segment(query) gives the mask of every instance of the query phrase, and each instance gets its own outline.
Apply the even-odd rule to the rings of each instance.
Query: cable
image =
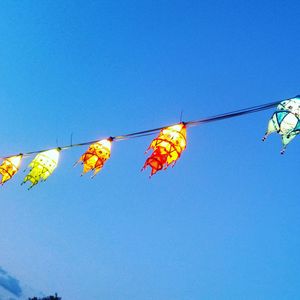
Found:
[[[247,108],[222,114],[221,114],[207,118],[201,119],[199,120],[186,122],[186,124],[192,126],[196,126],[202,124],[221,120],[240,116],[265,110],[272,108],[278,105],[278,104],[283,101],[276,101],[278,102],[273,102],[266,104],[261,105]]]
[[[217,115],[197,120],[193,121],[181,122],[190,127],[201,125],[207,123],[223,120],[236,117],[242,116],[247,114],[259,112],[265,110],[267,110],[276,106],[281,102],[295,98],[296,97],[290,98],[278,101],[246,108],[238,110]],[[167,127],[174,125],[179,123],[168,125],[162,127],[151,129],[141,131],[127,134],[120,135],[113,137],[107,137],[113,141],[120,141],[125,140],[147,136],[152,135]],[[31,151],[29,152],[16,154],[12,155],[8,155],[4,157],[0,157],[1,159],[5,159],[14,156],[21,155],[24,157],[26,157],[46,151],[51,150],[56,148],[60,150],[66,150],[74,147],[78,147],[92,144],[98,142],[99,140],[90,141],[63,146],[40,150]]]

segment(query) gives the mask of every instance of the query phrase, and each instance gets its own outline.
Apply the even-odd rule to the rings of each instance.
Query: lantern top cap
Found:
[[[182,122],[179,123],[171,126],[170,126],[166,128],[163,129],[172,129],[177,131],[181,131],[185,126],[186,125]]]

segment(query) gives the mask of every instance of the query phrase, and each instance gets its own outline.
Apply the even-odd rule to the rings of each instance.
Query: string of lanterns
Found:
[[[206,123],[232,118],[269,109],[277,106],[276,110],[269,121],[266,133],[262,140],[264,141],[269,134],[276,132],[281,135],[283,147],[281,153],[285,152],[287,145],[300,133],[300,96],[296,96],[288,99],[243,109],[206,118],[194,121],[182,122],[167,126],[108,138],[97,141],[97,140],[50,149],[34,151],[3,157],[0,166],[0,174],[1,178],[0,182],[2,185],[13,177],[17,173],[20,168],[23,158],[33,154],[37,154],[28,167],[30,168],[29,172],[25,177],[22,183],[30,182],[29,190],[41,181],[45,181],[54,171],[58,164],[60,152],[75,147],[88,145],[88,148],[74,165],[81,163],[83,167],[82,175],[88,172],[93,172],[92,178],[103,168],[106,161],[110,158],[112,143],[118,140],[123,140],[141,137],[151,135],[158,132],[158,136],[152,141],[146,152],[152,150],[151,154],[146,160],[142,169],[151,168],[150,177],[160,171],[174,165],[181,156],[187,145],[186,139],[187,131],[187,127],[196,126]]]

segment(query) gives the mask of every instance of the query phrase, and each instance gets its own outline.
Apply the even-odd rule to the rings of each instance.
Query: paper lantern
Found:
[[[83,166],[83,170],[82,175],[90,171],[94,171],[93,175],[91,176],[93,177],[102,169],[105,163],[110,157],[112,141],[112,137],[108,139],[104,139],[90,145],[87,151],[82,155],[77,163],[82,162]]]
[[[186,127],[184,123],[181,123],[162,129],[157,137],[152,142],[149,147],[147,151],[151,149],[154,151],[146,161],[143,167],[144,170],[148,165],[152,168],[150,177],[158,171],[165,169],[170,165],[174,166],[176,162],[180,157],[182,153],[186,147]]]
[[[1,183],[2,185],[7,181],[11,179],[17,172],[19,169],[21,162],[22,158],[22,154],[16,156],[14,156],[4,159],[1,165],[0,166],[0,173],[2,176]]]
[[[281,152],[283,154],[288,144],[299,134],[300,130],[300,96],[298,96],[289,100],[283,101],[278,105],[276,110],[269,121],[267,130],[264,137],[263,136],[263,141],[267,140],[266,139],[271,133],[276,132],[281,135],[282,140],[283,148]]]
[[[31,187],[30,185],[29,189],[41,181],[45,181],[53,172],[57,166],[59,158],[59,154],[61,150],[60,148],[56,148],[51,150],[45,151],[38,154],[36,156],[28,166],[32,168],[28,174],[25,178],[22,184],[26,183],[28,181],[32,182],[31,183]]]

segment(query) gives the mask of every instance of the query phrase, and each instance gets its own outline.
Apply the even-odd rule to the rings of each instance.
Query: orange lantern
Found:
[[[110,157],[111,150],[111,146],[113,138],[107,138],[109,139],[104,139],[90,145],[87,151],[82,155],[77,163],[82,162],[83,166],[83,171],[82,175],[90,171],[94,171],[93,177],[102,169],[105,163]]]
[[[21,153],[20,155],[14,156],[4,159],[1,165],[0,166],[0,173],[2,176],[1,183],[2,185],[7,181],[11,179],[17,172],[21,163],[22,157],[23,156]]]
[[[186,149],[186,127],[184,123],[180,123],[175,125],[162,129],[157,137],[152,142],[146,152],[153,148],[153,152],[151,155],[146,161],[143,167],[143,171],[148,165],[152,168],[150,177],[158,171],[165,169],[170,165],[174,166],[176,162],[180,157],[182,152]]]

